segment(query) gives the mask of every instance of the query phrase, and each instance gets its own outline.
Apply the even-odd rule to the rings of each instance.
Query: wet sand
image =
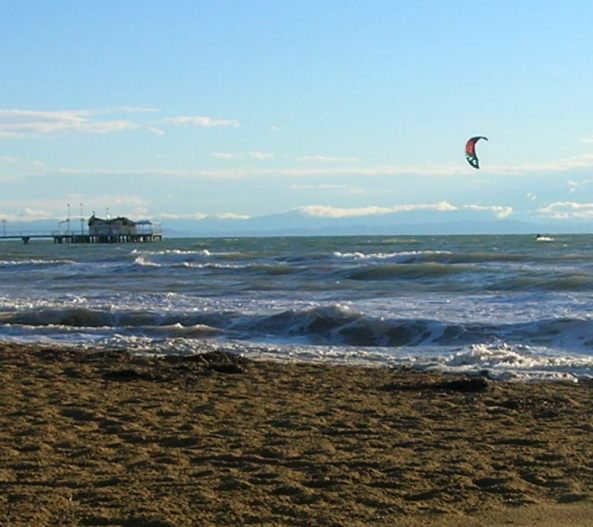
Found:
[[[263,525],[270,526],[378,526],[593,525],[593,387],[592,383],[534,385],[479,382],[402,370],[248,361],[217,353],[189,359],[140,359],[122,352],[92,353],[0,345],[0,526],[135,526],[158,527]]]

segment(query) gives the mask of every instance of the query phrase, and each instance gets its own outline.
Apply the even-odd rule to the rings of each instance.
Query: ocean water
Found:
[[[508,380],[575,380],[593,377],[593,235],[559,235],[538,240],[533,236],[394,236],[171,239],[152,244],[90,245],[57,245],[42,241],[0,243],[0,341],[111,349],[126,348],[140,353],[187,354],[221,348],[255,358],[383,365],[408,365],[417,369],[472,373]]]

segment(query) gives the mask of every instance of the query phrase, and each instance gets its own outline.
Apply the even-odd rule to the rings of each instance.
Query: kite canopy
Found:
[[[483,136],[474,136],[467,141],[465,147],[465,155],[467,160],[472,167],[479,169],[479,161],[475,150],[476,144],[480,139],[489,140]]]

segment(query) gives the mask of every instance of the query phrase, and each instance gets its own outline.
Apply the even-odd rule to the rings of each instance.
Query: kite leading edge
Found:
[[[479,161],[475,150],[477,142],[481,139],[488,140],[485,136],[475,136],[467,140],[465,147],[465,155],[466,159],[471,166],[479,170]]]

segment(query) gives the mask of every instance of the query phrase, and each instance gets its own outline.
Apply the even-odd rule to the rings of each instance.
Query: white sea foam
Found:
[[[440,357],[432,367],[441,371],[472,373],[486,372],[492,378],[508,380],[567,380],[576,381],[578,377],[593,377],[593,357],[571,354],[552,354],[546,349],[529,347],[524,345],[512,345],[501,343],[495,345],[477,344],[455,353],[447,357]]]
[[[240,354],[253,359],[268,359],[284,361],[299,361],[372,366],[409,366],[422,371],[436,371],[444,373],[460,373],[472,375],[486,375],[491,379],[521,382],[561,381],[578,382],[578,378],[593,378],[593,362],[590,358],[574,356],[538,358],[534,352],[531,357],[519,357],[517,353],[509,348],[505,351],[500,349],[496,350],[483,348],[482,350],[471,349],[446,356],[432,354],[426,350],[423,354],[407,349],[398,353],[382,348],[367,348],[334,346],[288,345],[265,343],[255,343],[194,339],[182,337],[156,342],[150,339],[119,335],[104,342],[109,346],[116,344],[143,353],[167,354],[172,353],[192,354],[216,349]],[[459,358],[465,353],[472,358]]]
[[[64,259],[23,259],[21,260],[0,260],[0,266],[40,266],[63,265],[74,265],[78,263],[74,260]]]
[[[179,264],[175,264],[186,268],[203,269],[219,269],[217,270],[245,269],[249,267],[249,266],[241,264],[232,264],[210,263],[194,263],[185,261]]]
[[[151,261],[147,259],[143,256],[139,256],[134,259],[134,263],[141,266],[146,267],[162,267],[162,265],[158,263]]]
[[[143,328],[143,332],[146,334],[157,335],[162,335],[168,338],[174,338],[177,336],[183,336],[188,338],[193,337],[201,337],[218,335],[222,333],[220,329],[204,324],[184,325],[178,322],[173,324],[158,326],[152,326]]]
[[[166,255],[181,255],[185,256],[189,255],[206,256],[211,256],[212,254],[209,250],[205,249],[196,251],[197,250],[188,250],[174,249],[157,251],[140,249],[133,249],[131,252],[132,255],[140,254],[143,255],[148,255],[159,256]]]

